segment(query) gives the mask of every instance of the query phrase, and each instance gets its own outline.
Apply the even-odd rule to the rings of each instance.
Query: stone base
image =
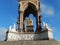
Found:
[[[44,31],[42,31],[42,32],[38,34],[32,33],[25,33],[13,32],[9,32],[7,36],[7,41],[12,41],[25,40],[49,40],[53,39],[53,37],[52,33],[46,30]]]
[[[27,32],[34,32],[34,30],[33,26],[27,26]]]
[[[22,40],[39,40],[40,38],[40,34],[25,34],[17,33],[19,34],[15,33],[10,33],[9,32],[7,41],[13,41],[17,40],[15,41]]]

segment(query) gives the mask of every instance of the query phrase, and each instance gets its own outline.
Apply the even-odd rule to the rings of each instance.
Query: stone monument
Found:
[[[18,29],[17,30],[15,29],[16,27],[15,23],[12,29],[11,25],[8,31],[7,30],[6,41],[12,41],[25,40],[52,40],[53,38],[52,29],[45,23],[43,24],[44,28],[42,28],[42,24],[41,20],[42,22],[41,17],[40,12],[41,14],[40,9],[40,0],[18,0],[18,6],[19,4],[18,8],[18,12],[19,14],[17,23],[18,25]],[[30,18],[28,21],[28,26],[26,26],[26,17],[30,16],[28,15],[32,13],[33,15],[36,19],[36,31],[34,32],[33,20]]]

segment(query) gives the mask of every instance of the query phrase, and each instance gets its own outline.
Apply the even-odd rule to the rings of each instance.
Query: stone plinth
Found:
[[[32,26],[27,26],[27,32],[34,32],[34,27]]]
[[[45,30],[40,33],[39,33],[34,34],[36,33],[30,33],[32,32],[28,33],[27,32],[25,33],[21,32],[23,33],[15,32],[9,32],[7,36],[7,41],[12,41],[25,40],[49,40],[53,39],[53,36],[51,31]]]

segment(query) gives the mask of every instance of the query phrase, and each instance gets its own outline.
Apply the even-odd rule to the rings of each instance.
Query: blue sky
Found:
[[[40,3],[41,12],[42,18],[42,22],[45,22],[53,29],[54,39],[59,40],[60,40],[60,35],[59,37],[60,31],[60,0],[41,0]],[[16,21],[17,23],[18,11],[18,1],[16,0],[0,0],[0,30],[2,30],[2,28],[5,28],[3,30],[8,29],[10,25],[13,25]],[[1,35],[4,35],[4,33],[1,33],[0,36],[1,37]],[[0,31],[1,32],[5,32],[7,31]],[[2,38],[0,38],[0,39],[1,39]]]
[[[59,40],[60,40],[60,35],[59,37],[60,31],[60,0],[41,0],[41,5],[40,3],[41,8],[40,6],[41,10],[41,14],[43,18],[41,19],[45,22],[48,23],[49,26],[53,29],[54,39]]]
[[[17,0],[0,0],[0,26],[3,27],[8,28],[8,26],[13,24],[14,21],[15,23],[18,15],[18,9],[17,11],[18,5]]]

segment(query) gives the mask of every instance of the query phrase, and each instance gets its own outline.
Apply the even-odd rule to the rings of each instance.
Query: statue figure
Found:
[[[30,18],[28,21],[28,26],[32,26],[33,24],[33,20]]]

